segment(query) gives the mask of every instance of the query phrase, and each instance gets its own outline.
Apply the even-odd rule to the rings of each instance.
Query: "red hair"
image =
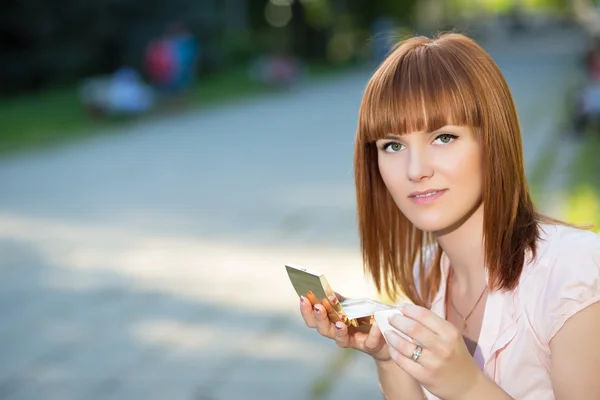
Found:
[[[482,145],[483,161],[484,246],[490,289],[514,290],[520,277],[528,250],[535,258],[540,220],[548,219],[537,213],[528,190],[524,169],[520,129],[515,105],[507,83],[493,60],[477,43],[465,36],[452,33],[435,38],[415,37],[402,42],[379,67],[367,84],[360,109],[354,156],[358,222],[365,272],[371,276],[379,292],[383,292],[393,299],[403,294],[418,305],[429,306],[439,288],[441,276],[439,265],[442,253],[432,234],[417,229],[399,210],[379,174],[375,141],[388,135],[419,131],[433,131],[447,125],[459,125],[472,127]],[[418,268],[418,287],[414,269]]]

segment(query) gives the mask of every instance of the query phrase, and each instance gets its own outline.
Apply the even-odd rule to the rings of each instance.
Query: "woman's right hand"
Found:
[[[313,307],[310,301],[305,297],[300,297],[300,308],[303,319],[308,327],[316,329],[318,333],[335,341],[337,345],[343,348],[352,348],[363,352],[373,357],[379,361],[386,361],[391,360],[388,350],[388,346],[381,332],[376,323],[371,327],[368,333],[356,331],[355,327],[348,327],[341,321],[332,321],[335,317],[334,312],[328,303],[327,308],[322,304],[317,304]]]

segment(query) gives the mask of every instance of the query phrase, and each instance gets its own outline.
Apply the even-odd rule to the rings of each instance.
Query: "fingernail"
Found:
[[[300,302],[303,303],[305,302],[305,297],[303,296],[300,297]]]
[[[336,330],[338,330],[338,331],[342,329],[344,325],[342,322],[339,321],[335,323]]]
[[[337,297],[334,297],[332,300],[332,304],[334,304],[334,305],[338,303],[338,301]]]
[[[342,321],[346,322],[348,319],[346,315],[342,315],[341,317]]]
[[[314,311],[318,313],[320,312],[320,310],[318,306],[314,306]]]

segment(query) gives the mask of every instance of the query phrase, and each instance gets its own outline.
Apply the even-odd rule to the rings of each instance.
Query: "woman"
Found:
[[[390,318],[391,325],[416,340],[420,347],[392,332],[386,332],[387,345],[376,323],[368,334],[350,331],[343,323],[330,320],[324,307],[301,298],[301,311],[306,324],[344,347],[354,348],[374,356],[383,394],[388,399],[600,399],[600,380],[595,369],[600,362],[600,239],[596,234],[560,223],[537,213],[528,191],[524,171],[520,131],[515,107],[507,84],[490,56],[472,40],[459,34],[445,34],[434,40],[420,37],[409,39],[396,48],[377,70],[367,85],[360,111],[355,148],[355,168],[359,230],[365,269],[379,289],[393,299],[405,294],[412,302],[399,306],[402,314]]]

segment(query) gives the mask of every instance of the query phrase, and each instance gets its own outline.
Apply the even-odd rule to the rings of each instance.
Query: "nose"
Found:
[[[409,180],[415,182],[419,182],[425,179],[430,178],[433,174],[433,170],[432,166],[429,161],[429,157],[426,156],[424,152],[418,149],[413,148],[409,150],[408,158],[407,175]]]

